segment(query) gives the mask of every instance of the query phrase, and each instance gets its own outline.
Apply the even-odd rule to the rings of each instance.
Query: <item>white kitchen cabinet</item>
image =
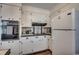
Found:
[[[33,36],[31,37],[21,37],[21,48],[22,54],[27,54],[36,52],[41,51],[47,49],[48,49],[48,39],[43,36]]]
[[[22,18],[21,23],[22,27],[31,27],[32,26],[31,17],[31,13],[29,12],[22,12]]]
[[[20,7],[18,7],[10,5],[2,4],[1,9],[1,15],[3,20],[19,20],[21,17],[21,12]]]
[[[49,15],[38,13],[32,13],[32,22],[45,23],[49,23],[47,22],[51,20],[49,20]]]
[[[13,41],[2,41],[2,45],[1,48],[4,49],[11,49],[11,53],[9,54],[13,55],[17,55],[21,52],[20,51],[19,41],[17,40]]]
[[[45,45],[43,46],[45,47],[41,46],[43,47],[43,50],[48,49],[48,40],[47,36],[43,36],[42,40],[43,39],[41,42],[41,45]]]
[[[21,50],[22,54],[27,54],[32,53],[33,43],[32,45],[33,41],[31,41],[30,37],[21,37]]]
[[[57,16],[53,18],[52,23],[53,21],[52,25],[53,29],[72,29],[73,27],[72,23],[73,23],[72,17],[73,17],[72,11],[70,10],[69,10],[65,12],[60,14],[60,15]]]
[[[49,48],[52,52],[52,38],[49,34],[49,36],[47,36],[48,40],[48,50]]]
[[[34,52],[41,51],[47,49],[48,49],[48,39],[43,36],[35,36],[37,37],[33,40],[34,44],[33,42],[34,47],[34,49],[33,47]]]
[[[42,38],[43,37],[35,36],[30,39],[33,39],[33,45],[34,45],[32,49],[33,49],[33,52],[41,51],[43,48],[41,48],[41,43],[40,45]]]
[[[14,55],[18,55],[20,52],[20,45],[19,41],[13,41],[12,43],[11,50],[11,54]]]
[[[37,13],[32,13],[32,22],[39,22],[42,21],[38,19],[40,19],[40,15]]]

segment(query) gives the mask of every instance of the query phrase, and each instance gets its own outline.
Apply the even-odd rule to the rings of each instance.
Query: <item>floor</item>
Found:
[[[29,54],[32,55],[52,55],[52,52],[51,51],[47,49],[48,50],[40,51],[35,53]]]
[[[50,51],[47,51],[43,52],[35,54],[33,55],[51,55]]]

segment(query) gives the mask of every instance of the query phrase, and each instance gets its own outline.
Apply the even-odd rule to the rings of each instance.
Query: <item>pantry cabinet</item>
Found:
[[[16,41],[2,41],[1,46],[2,49],[11,49],[11,53],[9,54],[14,55],[18,55],[20,52],[20,45],[18,40],[14,40]]]
[[[29,12],[22,12],[22,18],[21,23],[22,27],[31,27],[32,26],[31,17],[31,13]]]
[[[1,4],[1,15],[3,20],[19,20],[21,17],[21,11],[20,7],[9,5],[5,4]]]

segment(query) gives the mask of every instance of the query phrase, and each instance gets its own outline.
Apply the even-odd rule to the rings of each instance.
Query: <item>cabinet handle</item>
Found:
[[[11,19],[14,20],[14,18]]]
[[[46,38],[46,36],[43,37]]]
[[[36,38],[38,38],[37,35]]]
[[[33,43],[33,41],[30,42]]]
[[[14,41],[11,42],[14,43]]]
[[[10,18],[7,19],[10,20]]]
[[[32,48],[32,53],[34,51]]]
[[[71,15],[71,12],[67,14],[67,15]]]
[[[60,15],[58,18],[59,19],[61,19]]]
[[[10,43],[10,41],[7,42]]]
[[[3,17],[1,16],[0,16],[1,19]]]
[[[21,43],[21,41],[18,42]]]
[[[0,5],[1,9],[2,7],[2,5]]]
[[[39,41],[40,41],[40,40],[39,39]]]
[[[23,44],[20,40],[19,43]]]
[[[28,38],[29,37],[25,38],[28,39]]]
[[[3,44],[1,43],[0,43],[1,46]]]

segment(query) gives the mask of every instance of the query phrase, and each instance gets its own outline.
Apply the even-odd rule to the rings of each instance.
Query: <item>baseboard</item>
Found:
[[[47,51],[51,52],[50,53],[50,55],[52,55],[52,51],[50,49],[47,49],[39,51],[33,53],[25,54],[22,55],[34,55],[40,53]]]

